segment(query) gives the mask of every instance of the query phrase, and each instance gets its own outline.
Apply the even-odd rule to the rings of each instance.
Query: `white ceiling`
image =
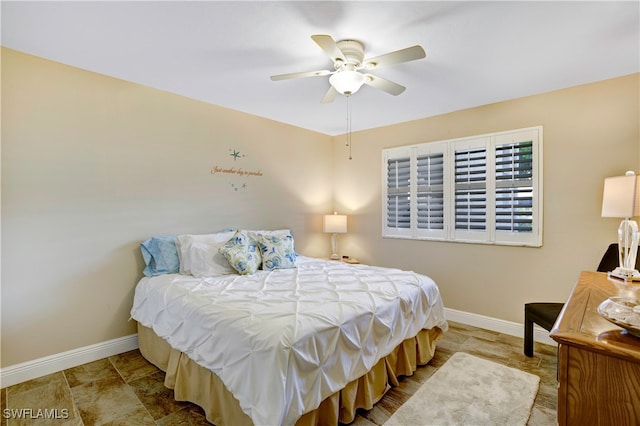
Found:
[[[331,104],[319,103],[329,86],[328,76],[272,82],[270,75],[333,68],[329,58],[309,37],[314,34],[329,34],[336,40],[349,38],[363,42],[367,58],[418,44],[428,52],[425,59],[376,69],[374,74],[407,86],[407,91],[396,97],[366,86],[351,97],[352,130],[372,128],[634,73],[640,71],[640,5],[639,1],[562,2],[540,1],[529,2],[385,1],[366,2],[180,1],[85,1],[63,2],[1,1],[2,46],[88,70],[331,135],[342,134],[346,129],[347,102],[341,95]]]

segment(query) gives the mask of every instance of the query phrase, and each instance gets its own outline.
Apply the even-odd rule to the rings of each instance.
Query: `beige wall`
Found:
[[[466,110],[396,125],[359,132],[352,135],[353,159],[349,161],[343,136],[334,138],[336,209],[349,215],[349,232],[340,239],[341,252],[378,265],[406,268],[430,275],[439,284],[445,304],[449,308],[519,323],[523,322],[523,304],[532,301],[564,301],[581,270],[594,270],[608,244],[615,241],[618,220],[600,218],[603,178],[623,174],[627,170],[640,171],[640,143],[639,74],[629,76]],[[542,248],[531,248],[390,239],[381,239],[381,149],[390,147],[469,136],[542,124],[544,135],[544,231]],[[354,105],[354,122],[357,113]]]
[[[138,244],[149,236],[182,233],[203,233],[227,227],[266,228],[292,227],[296,235],[296,248],[304,254],[321,256],[330,250],[329,240],[321,231],[321,215],[332,210],[332,146],[330,137],[22,54],[8,49],[2,49],[2,217],[1,362],[4,367],[135,333],[134,323],[128,321],[134,287],[144,268]],[[262,177],[244,177],[227,173],[210,174],[215,165],[262,172]],[[246,155],[234,163],[230,149]],[[231,185],[245,184],[247,188],[236,191]]]
[[[639,131],[639,74],[626,77],[358,133],[353,136],[353,160],[349,161],[343,137],[330,137],[3,49],[2,54],[2,214],[1,363],[3,367],[135,333],[134,323],[128,322],[133,290],[143,267],[138,243],[152,235],[206,232],[226,227],[268,228],[291,227],[296,233],[297,250],[309,256],[325,256],[329,251],[329,238],[321,232],[321,215],[334,209],[349,214],[349,233],[340,236],[339,250],[373,264],[410,269],[430,275],[439,283],[446,307],[522,323],[522,303],[535,300],[564,300],[581,269],[593,269],[606,245],[614,239],[617,220],[600,218],[602,179],[640,166]],[[389,239],[381,239],[381,148],[539,125],[544,125],[544,247],[521,248]],[[234,165],[262,173],[261,178],[209,173],[214,166],[233,167],[230,149],[246,155]],[[231,185],[248,184],[236,192]]]

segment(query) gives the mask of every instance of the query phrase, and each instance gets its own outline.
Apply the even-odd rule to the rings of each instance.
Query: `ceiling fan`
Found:
[[[420,59],[426,56],[424,49],[418,45],[395,51],[364,60],[364,48],[361,42],[354,40],[342,40],[337,42],[329,35],[311,35],[312,40],[329,56],[333,63],[335,71],[325,70],[291,73],[271,76],[271,80],[276,81],[303,77],[324,76],[330,75],[329,81],[331,86],[322,99],[322,103],[332,102],[338,93],[348,96],[358,91],[363,84],[382,90],[394,96],[401,94],[406,88],[401,85],[366,72],[382,66],[391,65]]]

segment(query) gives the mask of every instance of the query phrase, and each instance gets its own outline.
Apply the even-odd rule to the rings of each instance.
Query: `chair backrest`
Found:
[[[602,258],[598,266],[597,271],[602,272],[608,272],[612,271],[619,266],[618,245],[617,243],[610,244]],[[635,268],[640,270],[640,255],[636,259],[636,264]],[[640,247],[639,252],[640,254]]]

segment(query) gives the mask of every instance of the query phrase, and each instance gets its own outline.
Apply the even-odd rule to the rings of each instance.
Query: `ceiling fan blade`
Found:
[[[325,76],[331,74],[331,71],[327,70],[317,70],[319,71],[300,72],[284,74],[271,76],[271,80],[274,81],[297,78],[317,76]]]
[[[334,63],[338,60],[346,62],[344,54],[337,45],[335,41],[331,36],[327,35],[312,35],[311,37],[318,46],[322,48],[332,61]]]
[[[421,46],[418,45],[410,47],[367,59],[363,63],[362,68],[371,69],[381,66],[389,65],[421,59],[427,55]]]
[[[333,102],[338,93],[336,89],[332,86],[330,86],[330,87],[324,96],[321,101],[321,103],[328,103]]]
[[[394,82],[369,74],[365,74],[366,79],[365,79],[364,83],[370,86],[384,91],[392,95],[396,96],[404,92],[406,88],[403,86]]]

